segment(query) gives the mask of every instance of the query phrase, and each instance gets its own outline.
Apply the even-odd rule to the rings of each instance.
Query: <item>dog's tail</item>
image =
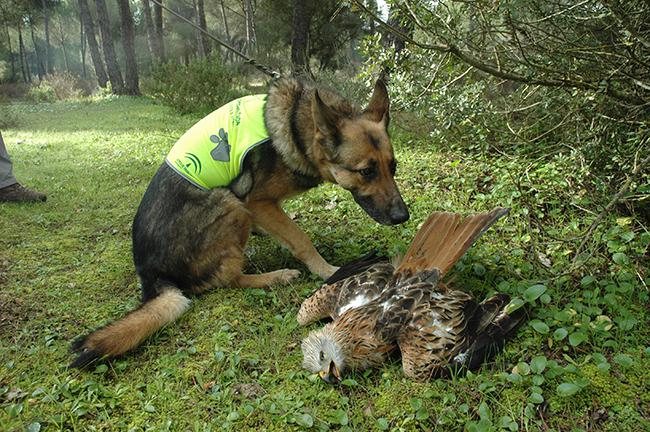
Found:
[[[76,340],[72,345],[72,351],[77,353],[77,358],[71,363],[69,367],[83,367],[101,358],[118,356],[138,346],[141,342],[159,329],[177,319],[190,306],[190,301],[178,288],[169,286],[160,290],[158,295],[144,302],[136,309],[128,313],[125,317]]]
[[[395,275],[401,278],[409,277],[421,272],[437,269],[443,277],[475,241],[493,224],[500,218],[508,213],[509,209],[501,208],[496,208],[491,211],[468,216],[462,220],[460,214],[445,212],[433,212],[422,226],[416,235],[409,249],[398,267],[395,271]]]

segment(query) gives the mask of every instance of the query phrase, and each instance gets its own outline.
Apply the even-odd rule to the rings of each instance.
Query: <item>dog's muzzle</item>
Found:
[[[386,208],[378,208],[375,203],[372,196],[363,196],[352,190],[353,199],[360,205],[364,211],[376,221],[384,225],[396,225],[407,221],[410,216],[407,208],[400,195],[397,195]]]
[[[392,224],[394,225],[403,223],[409,220],[410,217],[409,212],[401,196],[398,196],[393,202],[390,208],[389,213],[389,217]]]

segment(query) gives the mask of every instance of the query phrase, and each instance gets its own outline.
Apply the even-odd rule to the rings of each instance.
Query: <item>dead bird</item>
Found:
[[[504,294],[498,294],[479,304],[466,292],[452,289],[439,281],[466,251],[494,222],[507,213],[507,209],[497,208],[489,212],[473,215],[463,219],[458,213],[434,212],[419,230],[404,258],[398,266],[385,262],[351,263],[359,272],[322,287],[302,304],[298,319],[302,324],[329,316],[335,320],[320,329],[311,332],[302,342],[304,368],[320,375],[326,382],[338,382],[347,369],[361,370],[379,365],[385,361],[390,353],[399,348],[405,373],[415,380],[425,380],[456,368],[474,369],[500,349],[524,316],[522,309],[509,313],[505,310],[510,298]]]

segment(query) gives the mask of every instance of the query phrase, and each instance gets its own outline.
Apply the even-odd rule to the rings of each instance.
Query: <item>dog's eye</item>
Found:
[[[371,178],[375,176],[376,172],[376,168],[374,167],[367,167],[369,168],[365,168],[358,171],[364,178]]]
[[[325,357],[324,354],[323,350],[322,352],[321,350],[319,355],[320,361],[323,361]]]

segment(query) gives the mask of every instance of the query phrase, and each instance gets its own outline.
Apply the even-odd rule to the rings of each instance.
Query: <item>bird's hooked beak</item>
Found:
[[[326,382],[330,384],[335,384],[341,382],[341,377],[340,373],[335,364],[332,360],[329,365],[328,371],[320,371],[319,376]]]

